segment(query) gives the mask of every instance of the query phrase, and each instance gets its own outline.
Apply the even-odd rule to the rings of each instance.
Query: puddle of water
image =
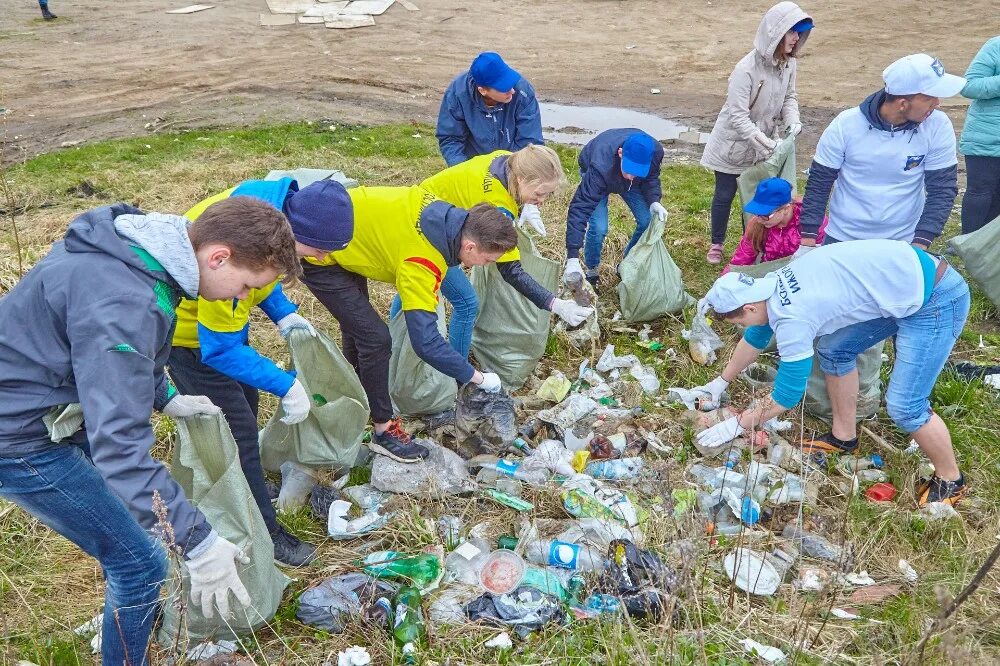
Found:
[[[699,132],[679,123],[648,113],[623,108],[588,106],[576,106],[542,102],[540,106],[543,128],[543,135],[546,140],[561,144],[582,145],[601,132],[611,128],[634,127],[642,130],[659,140],[673,140],[682,139],[692,143],[705,143],[709,134]]]

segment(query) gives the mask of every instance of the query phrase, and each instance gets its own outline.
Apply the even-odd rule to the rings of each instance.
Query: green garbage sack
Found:
[[[353,467],[358,457],[365,428],[369,418],[369,406],[364,389],[354,369],[331,338],[321,331],[314,337],[303,330],[292,330],[288,340],[291,356],[291,365],[312,401],[309,417],[297,424],[287,425],[281,422],[284,412],[281,405],[260,433],[261,457],[264,469],[277,472],[284,461],[292,461],[307,467],[346,471]]]
[[[404,314],[401,310],[389,323],[390,334],[392,339],[392,352],[389,371],[389,385],[391,398],[398,413],[405,416],[417,416],[435,414],[445,411],[454,407],[457,394],[457,385],[456,380],[441,373],[419,358],[409,342]],[[439,332],[446,338],[445,323],[445,314],[443,304],[439,303],[437,311]]]
[[[190,603],[190,581],[183,567],[178,572],[176,562],[168,584],[168,596],[163,607],[163,619],[158,638],[161,645],[185,648],[205,639],[230,639],[261,626],[273,618],[281,600],[284,589],[290,581],[274,564],[273,544],[241,468],[236,444],[222,413],[214,415],[202,415],[176,420],[177,438],[170,472],[192,503],[196,505],[219,535],[242,549],[250,559],[249,565],[236,564],[238,573],[252,600],[251,607],[244,608],[230,596],[230,616],[224,619],[216,615],[210,619],[203,616],[200,606]]]
[[[881,402],[881,371],[884,340],[857,356],[857,365],[859,376],[859,389],[856,412],[856,419],[870,418],[877,413]],[[815,353],[811,376],[808,381],[804,404],[805,412],[827,422],[832,421],[832,408],[827,390],[824,374],[820,368],[819,357]]]
[[[479,299],[480,309],[473,333],[472,350],[481,367],[497,373],[506,387],[511,390],[519,389],[532,374],[544,352],[550,327],[550,312],[540,309],[506,283],[495,265],[472,268],[471,281]],[[518,246],[524,270],[547,289],[554,292],[558,287],[560,264],[556,261],[543,257],[528,234],[518,230]]]
[[[993,304],[1000,308],[1000,216],[974,232],[957,236],[949,240],[949,246],[963,259],[966,272],[979,286]]]
[[[774,177],[779,177],[789,182],[792,186],[793,195],[797,190],[796,162],[795,151],[795,136],[789,136],[782,140],[768,159],[745,170],[738,178],[738,187],[741,203],[741,212],[744,205],[753,198],[757,185],[763,180]],[[744,218],[744,226],[751,216],[743,212]]]
[[[685,292],[681,272],[670,256],[663,241],[665,222],[654,215],[649,225],[638,241],[621,263],[618,270],[621,281],[618,286],[619,306],[623,319],[628,322],[645,322],[654,320],[664,315],[678,312],[694,300]]]
[[[730,266],[730,272],[737,272],[748,275],[755,278],[760,278],[770,272],[776,272],[787,264],[792,260],[791,256],[786,257],[767,262],[763,262],[750,265]]]

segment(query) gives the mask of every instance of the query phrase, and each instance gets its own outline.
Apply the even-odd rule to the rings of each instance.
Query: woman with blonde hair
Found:
[[[482,202],[497,206],[519,228],[529,227],[542,236],[546,234],[538,207],[566,184],[566,178],[559,157],[550,147],[531,144],[515,152],[499,150],[461,162],[430,177],[419,185],[444,201],[463,208],[470,208]],[[441,285],[441,294],[454,306],[448,329],[448,341],[456,351],[467,357],[471,346],[472,334],[479,308],[478,296],[460,265],[448,268]],[[579,323],[587,316],[572,309],[591,311],[577,306],[571,301],[557,299],[522,269],[519,252],[516,248],[497,259],[497,268],[506,281],[540,308],[552,311],[567,321]],[[390,308],[390,319],[399,312],[401,305],[398,295]]]
[[[801,51],[813,27],[813,20],[796,3],[787,1],[778,3],[767,11],[758,27],[753,50],[739,61],[730,76],[726,101],[718,117],[704,151],[700,164],[714,171],[715,187],[711,210],[711,245],[706,258],[712,264],[721,264],[730,211],[737,189],[737,178],[746,169],[767,159],[775,151],[777,130],[783,127],[788,135],[796,135],[801,129],[796,89],[797,56]]]

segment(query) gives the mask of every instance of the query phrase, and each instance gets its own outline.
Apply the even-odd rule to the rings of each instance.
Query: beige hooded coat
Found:
[[[801,20],[811,18],[795,2],[785,1],[777,4],[767,11],[758,28],[754,43],[754,49],[739,61],[729,78],[727,98],[710,135],[701,160],[702,165],[712,170],[738,175],[751,166],[766,159],[771,153],[753,139],[762,135],[770,139],[776,138],[777,130],[799,123],[799,113],[796,89],[796,57],[806,42],[809,32],[803,32],[790,58],[780,61],[774,57],[775,50],[788,31]]]

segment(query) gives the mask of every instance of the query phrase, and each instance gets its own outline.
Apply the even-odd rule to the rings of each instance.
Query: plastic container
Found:
[[[500,595],[509,593],[517,588],[524,576],[526,565],[525,561],[512,550],[501,549],[493,552],[486,559],[479,573],[479,582],[483,589],[491,594]]]
[[[897,489],[891,483],[883,482],[871,486],[865,493],[866,498],[874,502],[891,502],[897,494]]]
[[[727,555],[724,561],[724,567],[729,577],[739,589],[760,596],[769,596],[774,594],[781,582],[781,576],[763,553],[742,548]]]

